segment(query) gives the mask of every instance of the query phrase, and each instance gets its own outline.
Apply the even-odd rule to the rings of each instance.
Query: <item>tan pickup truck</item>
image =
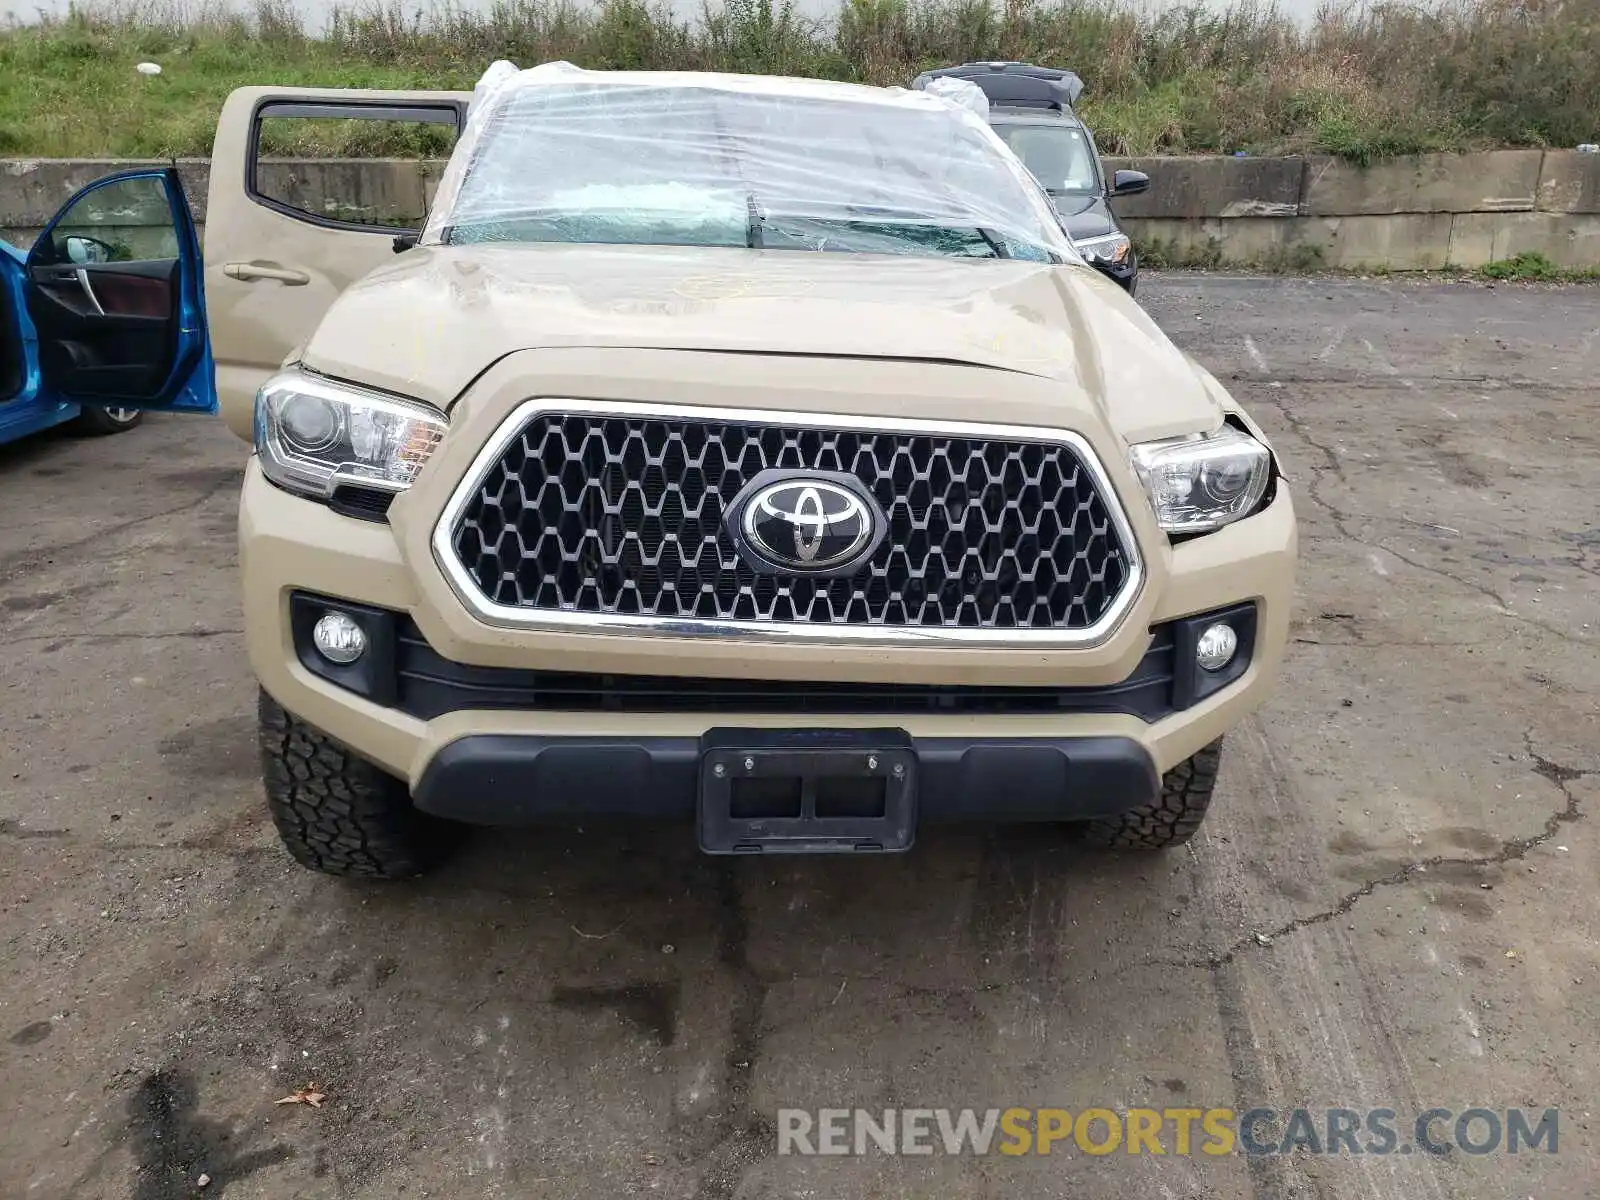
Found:
[[[515,73],[470,105],[468,94],[245,88],[228,99],[215,140],[205,226],[204,298],[221,413],[252,449],[240,503],[240,561],[250,660],[258,679],[266,797],[286,847],[304,865],[340,875],[405,877],[437,861],[463,824],[508,825],[604,814],[681,820],[709,853],[906,851],[924,821],[1073,822],[1100,845],[1159,849],[1189,839],[1207,814],[1223,737],[1269,694],[1286,640],[1298,535],[1289,492],[1261,431],[1207,372],[1173,346],[1134,300],[1078,257],[1043,191],[979,116],[927,92],[739,76],[589,72],[563,66]],[[348,163],[286,164],[271,152],[293,123],[318,130],[404,126],[439,143],[443,170],[398,170],[414,198],[340,194]]]

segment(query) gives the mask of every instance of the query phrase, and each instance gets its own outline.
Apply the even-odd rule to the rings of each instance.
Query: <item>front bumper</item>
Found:
[[[472,734],[446,744],[424,769],[412,793],[418,809],[466,823],[500,826],[588,816],[685,819],[695,814],[703,758],[716,736],[567,737],[529,734]],[[1149,802],[1157,794],[1159,779],[1149,755],[1136,739],[1124,736],[1043,738],[941,737],[911,739],[917,775],[916,801],[920,818],[931,822],[973,820],[1012,822],[1073,820],[1111,816]]]
[[[276,489],[251,462],[241,498],[240,545],[248,652],[261,686],[287,710],[408,783],[419,807],[456,819],[502,824],[562,814],[627,813],[678,816],[693,810],[692,764],[707,733],[720,729],[895,729],[911,740],[919,766],[922,815],[927,819],[1069,819],[1108,815],[1149,802],[1161,774],[1232,728],[1270,695],[1287,635],[1296,547],[1295,514],[1285,485],[1261,514],[1204,538],[1149,550],[1150,582],[1127,621],[1101,646],[1066,650],[885,651],[824,644],[799,649],[732,642],[674,647],[670,638],[531,634],[476,622],[407,543],[425,543],[398,502],[392,525],[345,516]],[[395,614],[434,655],[435,674],[460,668],[454,699],[440,701],[441,692],[366,695],[307,667],[295,639],[294,596],[308,593]],[[1222,690],[1190,704],[1152,706],[1145,692],[1126,703],[1027,705],[948,704],[939,697],[949,692],[1083,690],[1105,697],[1138,685],[1163,634],[1183,619],[1241,603],[1252,605],[1255,633],[1248,667]],[[545,673],[655,679],[682,675],[690,664],[701,680],[730,684],[714,703],[682,687],[673,702],[617,703],[614,692],[552,706],[483,684]],[[848,689],[881,685],[871,706],[848,712],[851,701],[780,706],[738,698],[738,687],[763,682],[781,690],[793,681]]]

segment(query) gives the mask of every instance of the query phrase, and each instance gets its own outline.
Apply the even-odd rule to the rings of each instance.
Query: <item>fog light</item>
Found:
[[[1232,660],[1238,645],[1238,636],[1230,625],[1220,622],[1208,626],[1202,633],[1197,641],[1196,652],[1198,664],[1207,671],[1219,671]]]
[[[360,626],[346,614],[335,611],[327,611],[319,618],[312,631],[313,642],[320,654],[332,663],[346,665],[354,662],[366,651],[366,638]]]

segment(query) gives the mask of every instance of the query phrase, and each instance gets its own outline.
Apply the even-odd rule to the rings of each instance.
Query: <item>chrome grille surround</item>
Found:
[[[1145,577],[1138,544],[1115,490],[1092,446],[1077,432],[1055,428],[814,413],[544,397],[525,401],[509,414],[475,456],[441,512],[431,539],[435,560],[468,610],[486,623],[530,630],[615,633],[663,637],[704,637],[878,645],[955,645],[1033,649],[1093,646],[1105,641],[1137,598]],[[1120,580],[1088,623],[1064,626],[899,623],[840,620],[794,620],[606,610],[602,604],[553,608],[505,601],[489,594],[461,555],[461,535],[483,509],[486,483],[503,487],[506,456],[527,458],[530,448],[522,438],[542,420],[582,421],[599,425],[621,419],[635,427],[703,424],[780,437],[815,431],[834,445],[847,436],[872,447],[875,439],[932,439],[944,442],[1007,444],[1004,458],[1021,462],[1022,447],[1040,447],[1040,459],[1071,462],[1082,476],[1061,486],[1088,490],[1077,506],[1083,514],[1104,517],[1093,528],[1093,536],[1105,540],[1109,551],[1099,575],[1106,576],[1109,562],[1120,564]],[[721,528],[718,510],[719,576],[746,571]],[[724,496],[709,486],[699,504],[718,494],[723,509],[741,485],[765,464],[757,461]],[[628,470],[627,447],[611,446],[607,463]],[[881,554],[894,552],[893,535],[864,571],[881,575]],[[619,516],[624,498],[600,497],[608,516]],[[883,506],[892,526],[901,514],[903,495]],[[574,447],[562,437],[564,465],[574,462]],[[781,587],[828,582],[784,578]],[[570,516],[575,505],[563,490],[561,509]],[[592,479],[571,479],[585,491],[596,490]],[[826,463],[772,463],[826,469]],[[516,507],[532,507],[522,492]],[[991,538],[1002,529],[985,528]]]

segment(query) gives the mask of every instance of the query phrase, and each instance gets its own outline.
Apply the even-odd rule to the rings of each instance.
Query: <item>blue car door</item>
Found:
[[[32,406],[38,391],[36,340],[24,310],[24,277],[23,254],[0,240],[0,402],[6,406],[0,409],[0,427],[5,424],[4,418],[18,409]]]
[[[176,168],[145,168],[102,178],[77,192],[47,226],[25,259],[22,292],[36,338],[41,399],[113,408],[214,413],[218,410],[213,364],[205,318],[201,253],[195,226]]]

